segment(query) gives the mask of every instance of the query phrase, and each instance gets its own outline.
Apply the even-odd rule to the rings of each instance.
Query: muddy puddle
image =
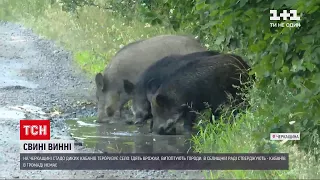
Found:
[[[66,120],[66,122],[70,128],[70,132],[75,139],[82,141],[84,146],[91,148],[97,149],[104,152],[113,153],[175,153],[190,152],[190,145],[186,141],[186,137],[182,135],[166,136],[162,136],[149,133],[148,130],[149,124],[142,127],[138,127],[134,125],[127,125],[122,122],[110,124],[96,124],[94,118],[89,118],[85,119],[76,119]]]

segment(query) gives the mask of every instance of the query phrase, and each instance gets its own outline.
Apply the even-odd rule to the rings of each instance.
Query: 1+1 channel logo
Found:
[[[297,10],[291,10],[288,12],[287,10],[283,10],[282,13],[279,14],[279,17],[278,15],[278,11],[276,10],[270,10],[270,21],[280,21],[281,19],[285,21],[287,20],[294,21],[300,21],[300,16],[298,16]],[[300,22],[291,22],[287,23],[281,22],[270,22],[270,27],[282,27],[297,28],[301,27],[301,26]]]

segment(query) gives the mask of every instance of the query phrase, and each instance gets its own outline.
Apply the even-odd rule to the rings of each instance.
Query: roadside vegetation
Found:
[[[56,0],[0,0],[0,20],[18,22],[32,29],[39,34],[58,42],[67,49],[73,52],[76,63],[91,76],[103,70],[108,61],[122,46],[139,39],[161,34],[192,34],[200,39],[203,44],[210,49],[225,52],[231,52],[242,56],[252,65],[252,71],[256,76],[254,87],[247,93],[246,97],[250,104],[249,108],[236,117],[230,115],[231,108],[218,121],[215,125],[208,125],[204,128],[200,128],[199,134],[193,138],[198,152],[224,152],[237,153],[260,152],[280,152],[289,153],[290,166],[288,171],[215,171],[207,172],[208,179],[227,178],[280,179],[317,179],[320,174],[319,158],[320,154],[320,59],[320,5],[319,1],[289,0],[284,1],[270,0],[261,1],[235,0],[159,0],[155,1],[143,0],[136,1],[126,0],[60,0],[58,4]],[[284,9],[296,9],[301,17],[300,28],[270,28],[269,9],[276,9],[280,12]],[[270,132],[301,132],[301,141],[274,142],[269,140]],[[226,119],[236,121],[232,125],[225,123]]]

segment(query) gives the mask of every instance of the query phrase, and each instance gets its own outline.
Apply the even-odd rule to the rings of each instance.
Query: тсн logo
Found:
[[[20,120],[20,140],[50,140],[50,120]]]

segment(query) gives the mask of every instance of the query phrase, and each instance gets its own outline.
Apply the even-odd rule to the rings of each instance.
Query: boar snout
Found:
[[[110,107],[107,107],[106,112],[108,117],[112,117],[115,113],[114,109]]]
[[[158,127],[157,129],[157,133],[160,135],[176,135],[176,130],[175,123],[166,123],[168,124],[163,124]]]
[[[100,123],[108,122],[108,118],[105,113],[99,113],[98,116],[97,122]]]

